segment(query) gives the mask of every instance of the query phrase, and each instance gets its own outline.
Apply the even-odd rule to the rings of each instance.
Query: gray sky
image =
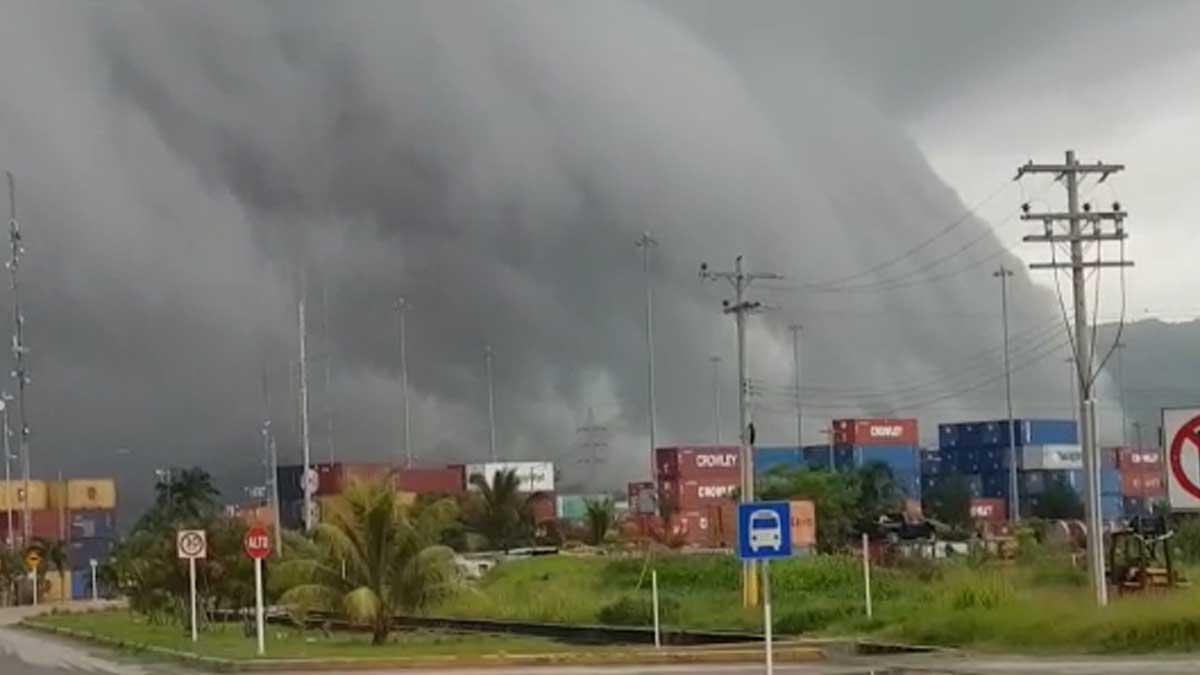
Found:
[[[155,465],[205,463],[234,491],[255,479],[264,362],[284,461],[297,460],[289,361],[294,358],[298,259],[306,271],[313,342],[314,456],[327,457],[326,410],[332,411],[340,456],[375,461],[395,456],[400,435],[393,298],[408,297],[416,454],[428,464],[478,459],[486,453],[482,345],[495,347],[500,449],[507,457],[560,459],[570,481],[618,482],[644,476],[646,435],[641,268],[633,240],[647,228],[662,242],[654,258],[660,443],[702,442],[711,439],[711,354],[723,355],[724,430],[734,430],[733,329],[719,309],[729,290],[695,278],[700,260],[724,269],[743,253],[751,268],[788,276],[756,294],[773,308],[751,325],[751,375],[767,394],[754,408],[763,439],[791,442],[789,322],[804,323],[808,443],[830,416],[869,413],[919,414],[928,433],[939,420],[1001,415],[995,265],[1040,255],[1016,242],[1020,228],[988,232],[1029,193],[1050,193],[1046,181],[1003,185],[1024,159],[1056,160],[1065,146],[1131,166],[1113,187],[1134,214],[1132,257],[1183,256],[1182,196],[1194,102],[1183,32],[1197,5],[910,3],[477,3],[405,2],[76,3],[13,2],[0,32],[0,164],[16,171],[28,250],[29,326],[35,373],[31,407],[39,472],[122,472],[129,505],[137,505]],[[1014,340],[1023,414],[1064,415],[1069,409],[1062,349],[1051,282],[1014,279]],[[609,462],[595,471],[577,464],[577,434],[591,407],[611,431]],[[1131,306],[1167,307],[1171,275],[1135,272]],[[978,218],[965,217],[964,206],[990,196]],[[334,357],[330,387],[322,379],[325,356]]]

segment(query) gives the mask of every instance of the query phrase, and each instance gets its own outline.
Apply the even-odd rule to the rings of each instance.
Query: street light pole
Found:
[[[7,522],[6,539],[6,545],[10,551],[14,548],[13,514],[11,468],[11,456],[9,436],[9,415],[7,403],[9,397],[4,393],[0,399],[0,408],[3,414],[3,444],[5,479],[5,490],[4,499]]]
[[[494,463],[497,459],[494,396],[493,363],[494,353],[490,345],[486,345],[484,351],[488,393],[489,437],[489,453],[490,461]]]
[[[644,232],[634,244],[642,250],[644,279],[645,283],[646,343],[648,363],[648,400],[649,436],[651,476],[656,476],[656,464],[654,458],[656,443],[656,421],[655,376],[653,338],[652,279],[650,269],[650,250],[658,246],[658,242],[648,232]]]
[[[709,359],[713,367],[713,381],[714,407],[713,412],[715,436],[715,444],[719,445],[721,441],[720,410],[720,375],[719,370],[722,360],[720,356],[713,355]]]
[[[412,305],[403,297],[399,297],[394,306],[397,313],[398,322],[402,393],[404,434],[403,436],[405,463],[406,468],[413,468],[413,456],[411,443],[410,422],[410,409],[408,389],[408,377],[406,353],[406,326],[405,315]]]
[[[798,324],[792,324],[789,328],[792,334],[793,342],[793,369],[795,396],[796,415],[797,451],[802,453],[803,443],[802,431],[803,427],[801,388],[801,364],[800,337],[802,330],[802,326]]]

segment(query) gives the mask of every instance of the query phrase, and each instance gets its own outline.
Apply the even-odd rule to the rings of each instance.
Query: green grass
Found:
[[[424,631],[396,632],[386,646],[371,646],[369,635],[360,633],[337,633],[325,638],[318,630],[301,633],[298,629],[268,625],[266,647],[268,658],[376,658],[431,657],[450,655],[467,657],[499,654],[547,654],[571,650],[571,646],[547,639]],[[151,625],[142,617],[127,611],[107,611],[81,614],[58,614],[41,617],[38,621],[129,642],[161,647],[224,659],[256,659],[256,643],[254,637],[244,638],[240,624],[221,625],[202,632],[198,643],[192,643],[186,628],[178,625]]]
[[[783,634],[839,636],[868,635],[884,639],[989,650],[1046,653],[1086,652],[1117,653],[1200,650],[1200,587],[1116,599],[1104,610],[1096,609],[1084,574],[1063,558],[1037,554],[1015,565],[913,562],[896,568],[873,570],[874,621],[865,619],[860,562],[852,558],[819,556],[771,564],[776,630]],[[623,618],[628,625],[648,625],[649,580],[642,580],[643,559],[575,558],[560,556],[510,562],[497,567],[473,590],[430,610],[432,615],[589,624],[601,623],[601,616]],[[730,556],[671,556],[653,561],[667,611],[665,626],[696,629],[761,630],[761,611],[741,609],[738,562]]]

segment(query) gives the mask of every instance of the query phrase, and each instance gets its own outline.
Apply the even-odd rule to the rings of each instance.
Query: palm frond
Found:
[[[320,584],[305,584],[289,588],[279,599],[279,604],[287,607],[293,611],[304,613],[316,611],[336,612],[342,606],[343,594],[337,590]]]
[[[353,590],[342,598],[343,610],[349,620],[359,623],[372,623],[384,609],[384,605],[381,599],[373,589],[364,586]]]

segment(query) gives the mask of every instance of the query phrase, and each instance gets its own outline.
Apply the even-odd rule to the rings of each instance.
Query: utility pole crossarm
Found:
[[[1109,175],[1126,169],[1124,164],[1106,164],[1098,162],[1094,164],[1036,164],[1030,161],[1018,168],[1015,180],[1027,174],[1045,173],[1062,174],[1072,173],[1079,174],[1098,173],[1102,175],[1101,181]]]
[[[1073,263],[1071,262],[1047,263],[1030,263],[1029,268],[1036,270],[1059,269],[1109,268],[1134,267],[1134,261],[1092,261],[1088,262]]]
[[[1023,213],[1019,218],[1024,221],[1046,221],[1067,220],[1071,218],[1077,218],[1086,221],[1122,221],[1128,217],[1128,212],[1123,210],[1103,211],[1086,211],[1072,215],[1068,212]]]

